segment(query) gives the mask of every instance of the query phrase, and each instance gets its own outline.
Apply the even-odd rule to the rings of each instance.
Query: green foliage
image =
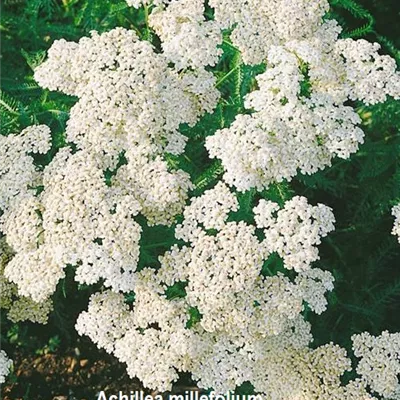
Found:
[[[317,317],[311,313],[307,316],[312,322],[316,340],[315,345],[332,341],[350,347],[350,335],[366,330],[376,334],[384,330],[399,331],[400,325],[395,315],[400,304],[399,272],[400,258],[399,245],[395,237],[390,235],[393,224],[393,218],[390,214],[391,207],[400,201],[400,103],[389,99],[386,103],[367,107],[361,106],[358,111],[363,121],[362,127],[366,134],[365,143],[360,146],[360,150],[348,160],[334,159],[333,166],[310,176],[298,175],[291,184],[296,192],[307,196],[311,201],[324,203],[333,207],[336,220],[336,230],[325,239],[320,247],[321,257],[320,267],[332,271],[335,277],[335,298],[330,297],[328,311]]]
[[[181,298],[186,296],[186,292],[185,287],[186,287],[188,283],[186,282],[177,282],[172,286],[168,287],[165,292],[166,298],[169,299]]]
[[[186,325],[186,326],[188,329],[195,325],[195,324],[201,320],[201,314],[197,308],[198,307],[192,307],[190,308],[189,309],[189,317],[190,317]]]
[[[35,353],[38,355],[49,354],[47,353],[52,353],[56,352],[60,345],[61,341],[59,336],[58,335],[54,335],[56,336],[51,337],[46,345],[39,349],[37,349]]]
[[[374,17],[365,9],[358,3],[353,0],[334,0],[330,2],[333,7],[337,7],[345,10],[351,14],[356,20],[362,20],[362,25],[350,30],[345,31],[343,37],[359,38],[369,33],[373,32],[373,28],[375,21]]]

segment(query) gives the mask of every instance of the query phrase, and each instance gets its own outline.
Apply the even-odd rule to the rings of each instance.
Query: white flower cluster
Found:
[[[120,294],[110,291],[102,292],[91,296],[88,311],[80,314],[76,324],[76,330],[80,335],[89,334],[93,341],[99,348],[103,348],[110,353],[114,351],[115,347],[115,341],[121,338],[125,332],[129,329],[133,322],[133,320],[129,312],[129,306],[124,303],[124,296]]]
[[[132,7],[146,6],[149,27],[160,37],[162,51],[139,39],[134,31],[118,28],[102,34],[94,32],[77,43],[58,40],[50,48],[47,60],[35,70],[35,78],[42,87],[78,97],[66,126],[67,141],[75,145],[61,149],[42,172],[35,166],[33,153],[47,153],[51,144],[50,128],[40,125],[27,128],[18,135],[0,136],[0,228],[10,248],[1,247],[1,304],[12,321],[29,319],[44,323],[52,306],[50,298],[69,264],[75,267],[75,279],[84,285],[102,282],[107,289],[92,296],[87,311],[81,313],[76,324],[77,331],[127,364],[128,375],[139,378],[145,386],[162,391],[170,390],[180,371],[190,372],[200,386],[224,393],[247,381],[268,400],[371,400],[368,389],[394,400],[399,399],[400,348],[399,335],[384,333],[376,339],[367,333],[353,336],[355,355],[361,359],[357,371],[362,376],[343,386],[340,377],[352,367],[344,349],[331,343],[312,349],[311,325],[302,316],[305,306],[320,315],[327,307],[326,293],[333,289],[333,274],[311,266],[319,257],[317,245],[335,226],[332,210],[324,205],[311,206],[304,197],[297,196],[282,205],[262,199],[253,210],[256,226],[234,220],[240,204],[227,184],[241,191],[266,188],[270,183],[292,178],[299,172],[310,174],[330,164],[333,157],[348,158],[364,140],[359,116],[346,102],[360,100],[368,104],[385,101],[387,96],[400,97],[400,77],[392,58],[378,54],[379,46],[363,40],[339,39],[340,28],[336,22],[323,19],[329,8],[327,0],[209,0],[208,5],[214,9],[214,20],[206,16],[204,0],[126,0]],[[246,64],[267,63],[267,70],[257,77],[258,88],[245,97],[245,106],[249,113],[238,115],[229,128],[221,129],[205,140],[210,156],[220,159],[225,169],[224,180],[186,205],[192,185],[188,173],[168,167],[165,153],[183,154],[187,138],[178,131],[181,124],[195,125],[204,113],[213,111],[220,97],[211,69],[220,59],[223,29],[231,30],[231,40]],[[159,259],[161,268],[137,270],[142,227],[134,219],[140,212],[150,224],[174,224],[176,215],[183,214],[183,222],[176,226],[175,237],[186,244],[173,246]],[[12,363],[0,352],[0,383]],[[285,271],[271,272],[269,262],[276,256],[281,257]],[[393,234],[400,234],[400,206],[393,209],[396,220]],[[132,306],[125,301],[124,293],[135,294]],[[170,295],[178,286],[180,290],[176,298]]]
[[[205,191],[203,195],[199,197],[191,199],[190,205],[185,208],[183,213],[184,219],[183,224],[177,226],[176,230],[176,234],[178,238],[191,242],[198,238],[204,232],[202,227],[207,230],[214,229],[222,229],[224,226],[230,211],[238,211],[238,202],[236,197],[224,183],[220,182],[211,190]]]
[[[161,279],[170,285],[179,281],[189,281],[186,288],[188,305],[197,308],[202,315],[201,324],[206,331],[226,330],[226,332],[241,331],[243,336],[255,335],[277,334],[285,328],[286,320],[295,318],[301,312],[303,300],[310,299],[310,307],[320,314],[326,307],[325,292],[333,289],[333,277],[328,271],[310,270],[310,264],[318,258],[318,252],[315,246],[320,243],[320,239],[333,229],[334,218],[330,209],[322,204],[315,207],[310,206],[305,198],[297,197],[286,203],[284,208],[277,212],[276,218],[264,205],[271,205],[276,212],[279,208],[275,203],[262,201],[254,210],[257,226],[265,228],[265,240],[261,241],[257,238],[254,227],[242,222],[226,222],[230,211],[236,211],[238,206],[236,198],[223,183],[218,183],[215,188],[207,191],[201,196],[192,200],[191,204],[184,210],[184,222],[176,228],[176,237],[191,243],[189,247],[184,246],[180,251],[176,246],[161,259],[162,267],[159,272]],[[260,273],[264,262],[272,252],[277,252],[282,258],[287,269],[294,269],[299,273],[294,284],[283,275],[261,277]]]
[[[162,47],[165,55],[169,60],[175,64],[176,68],[181,69],[190,67],[197,68],[209,65],[214,66],[217,62],[219,57],[222,53],[222,49],[216,47],[222,43],[222,34],[219,23],[215,21],[205,21],[204,13],[205,11],[204,0],[172,0],[166,10],[162,7],[155,9],[151,14],[149,18],[150,25],[162,40]]]
[[[18,290],[16,285],[8,281],[4,275],[4,269],[7,263],[11,260],[13,253],[3,236],[0,240],[0,308],[7,310],[7,318],[13,322],[25,321],[27,320],[38,323],[45,324],[47,323],[49,314],[53,309],[53,304],[51,298],[39,303],[32,300],[30,297],[18,296]]]
[[[356,151],[364,136],[363,131],[357,126],[362,121],[353,108],[344,103],[349,100],[363,100],[367,105],[385,101],[388,95],[400,99],[400,73],[396,71],[396,61],[387,55],[378,55],[379,45],[369,43],[364,40],[338,39],[340,28],[335,21],[329,20],[314,29],[311,36],[293,37],[283,43],[266,47],[264,60],[267,64],[267,70],[257,77],[258,89],[245,96],[245,106],[253,113],[238,115],[230,127],[219,130],[214,135],[207,138],[206,146],[211,157],[220,159],[225,169],[224,181],[242,191],[254,188],[261,190],[273,182],[279,182],[285,179],[290,180],[299,171],[304,174],[311,174],[331,164],[332,157],[347,158]],[[298,4],[303,2],[285,2]],[[292,26],[285,21],[285,26]]]
[[[68,140],[75,143],[81,148],[109,156],[116,163],[119,153],[138,145],[147,156],[162,152],[167,141],[182,142],[181,135],[176,131],[180,123],[187,123],[193,125],[201,114],[214,108],[219,96],[218,91],[213,88],[215,80],[212,74],[202,70],[189,71],[178,74],[177,70],[168,67],[168,61],[162,53],[156,53],[149,42],[139,40],[134,31],[117,28],[102,35],[92,31],[92,36],[83,38],[77,43],[60,40],[54,42],[48,53],[48,60],[35,70],[35,78],[41,86],[53,90],[59,90],[67,94],[78,96],[79,100],[72,109],[66,132]]]
[[[82,38],[78,43],[56,40],[48,52],[48,60],[36,69],[35,78],[42,87],[77,96],[79,100],[72,109],[66,131],[67,139],[99,160],[102,169],[115,169],[121,155],[125,155],[127,165],[116,179],[116,185],[122,178],[130,187],[126,191],[134,195],[142,206],[144,215],[149,218],[149,223],[171,223],[174,216],[182,210],[191,185],[187,174],[182,171],[168,171],[167,164],[162,157],[164,152],[176,154],[183,152],[187,138],[177,131],[181,123],[195,124],[202,113],[212,111],[218,101],[219,93],[215,88],[214,75],[202,68],[179,71],[168,66],[168,57],[162,53],[157,53],[149,42],[139,40],[134,31],[117,28],[101,35],[93,31],[91,38]]]
[[[147,162],[140,163],[140,159],[130,158],[132,161],[118,169],[117,173],[112,180],[112,186],[129,196],[133,196],[137,200],[141,207],[141,212],[147,219],[148,225],[161,224],[170,225],[174,220],[176,215],[181,213],[186,200],[188,191],[193,188],[189,175],[185,172],[181,170],[169,171],[166,163],[159,155],[155,159]]]
[[[379,55],[378,52],[381,46],[377,43],[371,43],[362,39],[356,41],[349,39],[338,40],[335,47],[336,53],[345,59],[344,63],[347,83],[346,88],[349,98],[353,100],[361,100],[367,104],[373,104],[386,101],[387,95],[397,98],[400,98],[400,74],[396,70],[396,63],[394,59],[387,55]]]
[[[221,29],[232,29],[231,41],[238,48],[245,63],[252,64],[267,63],[267,71],[258,76],[258,89],[246,96],[245,105],[253,114],[238,115],[231,127],[217,131],[215,135],[207,138],[206,146],[211,158],[220,158],[225,169],[224,180],[242,191],[254,188],[261,190],[271,183],[293,178],[299,172],[310,174],[330,165],[333,157],[349,158],[363,141],[364,134],[358,126],[362,121],[353,108],[344,103],[349,100],[361,100],[368,104],[386,101],[387,95],[400,98],[400,74],[396,70],[395,60],[388,56],[378,54],[379,45],[365,40],[339,39],[340,28],[335,20],[323,20],[329,8],[327,0],[276,0],[260,3],[254,0],[210,0],[209,5],[214,8],[214,20],[205,21],[203,0],[173,0],[164,2],[157,1],[149,17],[149,24],[161,38],[164,54],[179,69],[201,67],[215,64],[222,50],[217,47],[222,42]],[[146,2],[127,2],[136,7]]]
[[[86,151],[79,151],[73,155],[68,148],[58,152],[49,166],[45,168],[43,175],[43,192],[38,196],[26,197],[19,202],[18,208],[9,210],[1,217],[4,221],[2,229],[6,235],[8,243],[17,253],[5,267],[5,276],[12,282],[16,283],[20,295],[29,296],[37,302],[44,301],[53,293],[59,280],[64,277],[64,268],[68,264],[77,266],[75,279],[88,285],[104,278],[104,284],[117,290],[130,291],[134,286],[134,274],[139,255],[140,226],[131,218],[140,211],[140,206],[132,196],[121,194],[115,189],[106,185],[103,173],[95,157]]]
[[[36,302],[29,297],[23,297],[23,296],[13,301],[11,306],[7,313],[7,318],[14,323],[22,321],[30,321],[36,323],[43,324],[47,324],[49,318],[49,314],[53,311],[53,302],[50,298],[40,302]]]
[[[49,247],[45,246],[41,246],[36,250],[17,253],[13,258],[6,266],[4,274],[7,279],[18,286],[18,295],[25,296],[31,297],[35,302],[41,302],[47,299],[55,290],[59,280],[65,276],[63,265],[56,260],[53,253]]]
[[[392,232],[393,235],[397,235],[398,236],[399,244],[400,242],[400,205],[399,205],[392,207],[392,214],[395,218],[394,224]]]
[[[189,317],[186,304],[182,299],[167,300],[163,293],[163,289],[154,278],[154,270],[143,270],[142,284],[137,287],[133,315],[136,323],[128,330],[123,338],[116,343],[115,355],[123,362],[127,363],[128,374],[132,377],[137,376],[146,387],[158,388],[163,391],[171,389],[171,383],[178,379],[178,370],[183,371],[188,370],[189,359],[188,352],[188,346],[194,333],[185,327]]]
[[[105,285],[117,291],[131,291],[135,284],[135,272],[139,254],[140,227],[132,218],[141,211],[150,224],[171,224],[177,214],[181,213],[192,186],[189,175],[181,170],[170,170],[163,156],[165,152],[180,154],[184,149],[186,138],[177,131],[181,123],[195,124],[202,113],[214,109],[220,94],[214,87],[215,78],[202,67],[180,72],[168,65],[168,57],[155,51],[149,42],[139,40],[134,31],[118,28],[100,35],[93,31],[91,38],[83,38],[77,43],[59,40],[49,49],[48,60],[36,69],[35,77],[41,86],[76,96],[80,99],[72,109],[66,132],[67,140],[75,144],[79,150],[74,153],[69,148],[61,149],[42,173],[38,172],[29,153],[46,153],[50,147],[50,129],[44,126],[29,127],[19,134],[1,138],[0,163],[0,207],[3,211],[0,228],[16,254],[5,268],[5,277],[18,286],[19,295],[30,296],[35,302],[43,302],[53,293],[68,264],[76,266],[76,281],[90,285],[102,279]],[[108,184],[105,178],[106,169],[116,172]],[[33,188],[42,185],[44,189],[37,197]],[[122,157],[126,165],[118,169]]]
[[[313,1],[307,0],[272,0],[261,2],[254,0],[210,0],[209,5],[215,9],[215,19],[225,29],[234,27],[231,37],[233,44],[239,48],[245,62],[251,64],[258,64],[264,62],[269,48],[274,45],[279,45],[288,41],[311,36],[322,23],[322,18],[329,9],[328,0],[317,0]]]
[[[353,343],[353,348],[355,356],[361,359],[358,363],[357,369],[357,373],[361,375],[366,384],[375,392],[391,400],[400,400],[400,385],[399,381],[400,367],[400,333],[391,333],[384,331],[381,335],[376,337],[371,335],[367,332],[357,335],[353,335],[352,339]]]
[[[139,213],[140,207],[138,203],[132,196],[122,195],[112,187],[107,186],[104,179],[103,172],[95,158],[85,151],[81,151],[71,155],[67,148],[58,153],[44,173],[44,183],[45,189],[42,194],[44,239],[43,246],[51,248],[55,257],[64,265],[69,264],[78,265],[75,279],[82,283],[91,284],[96,282],[100,279],[104,279],[104,284],[118,290],[129,291],[133,289],[134,283],[133,273],[136,269],[139,253],[139,244],[141,227],[131,218]]]
[[[268,201],[262,199],[254,210],[256,223],[258,228],[265,228],[267,246],[270,252],[276,252],[283,258],[286,268],[295,270],[298,272],[309,269],[311,262],[318,260],[318,249],[314,246],[320,244],[320,238],[325,236],[334,229],[335,218],[330,208],[322,204],[313,207],[309,205],[305,197],[297,196],[286,202],[284,209],[279,210],[279,204]]]
[[[45,153],[50,149],[51,141],[50,130],[47,126],[41,125],[37,125],[26,128],[18,135],[0,136],[0,209],[4,211],[18,208],[19,201],[32,196],[34,192],[32,189],[36,186],[40,185],[40,173],[35,166],[32,157],[29,153]]]
[[[375,398],[368,394],[366,381],[357,379],[342,387],[340,380],[341,375],[351,369],[351,363],[344,349],[331,343],[312,350],[309,345],[312,340],[309,323],[299,316],[283,331],[278,335],[243,337],[240,332],[230,331],[207,332],[200,324],[188,327],[190,309],[185,298],[167,300],[162,287],[153,271],[147,269],[139,278],[133,310],[129,311],[122,295],[109,291],[94,295],[90,300],[89,309],[78,318],[77,328],[80,334],[86,334],[101,347],[113,352],[122,362],[126,362],[129,375],[138,377],[146,387],[163,391],[171,389],[171,383],[178,378],[178,371],[190,371],[200,388],[212,388],[218,393],[223,394],[246,381],[251,381],[257,391],[268,399],[286,400],[290,398],[304,400],[371,400]]]
[[[161,43],[163,54],[169,62],[173,63],[176,70],[193,69],[198,69],[204,73],[204,66],[214,66],[217,62],[223,50],[217,46],[222,44],[223,39],[221,25],[220,21],[212,20],[206,20],[205,13],[205,0],[157,0],[153,1],[143,0],[126,0],[127,4],[136,8],[142,5],[146,6],[150,3],[155,6],[150,13],[148,20],[149,25],[161,39]]]
[[[0,384],[1,384],[5,382],[5,378],[10,372],[10,370],[13,364],[12,360],[10,360],[4,350],[0,350]]]
[[[0,218],[0,231],[7,235],[7,243],[18,253],[5,265],[4,274],[8,280],[17,284],[21,296],[30,296],[37,301],[45,300],[48,292],[54,291],[56,283],[63,275],[62,269],[49,252],[39,246],[42,239],[41,235],[42,231],[40,218],[41,206],[35,195],[35,188],[42,184],[42,175],[34,165],[32,156],[26,154],[31,152],[46,153],[50,148],[51,137],[49,128],[42,125],[30,127],[22,131],[20,135],[0,136],[0,195],[0,207],[4,213]],[[38,273],[38,267],[42,274]]]
[[[185,370],[188,339],[193,333],[184,327],[189,317],[186,311],[182,300],[167,300],[164,294],[164,290],[155,279],[154,270],[144,270],[137,274],[138,281],[135,290],[135,301],[133,311],[129,311],[129,307],[124,303],[124,295],[108,291],[91,297],[88,311],[81,314],[78,319],[76,327],[81,335],[86,334],[100,347],[105,348],[107,352],[112,352],[123,362],[127,362],[129,376],[138,377],[146,387],[156,387],[164,391],[170,389],[172,381],[178,378],[176,369]]]
[[[303,239],[298,252],[305,251],[319,243],[319,238],[333,229],[333,215],[328,207],[308,205],[304,198],[296,198],[274,216],[260,206],[256,209],[258,222],[270,219],[269,225],[264,224],[266,239],[259,241],[254,227],[243,222],[228,222],[229,212],[238,210],[237,198],[222,182],[195,199],[184,210],[184,220],[176,229],[176,237],[188,243],[182,247],[174,246],[160,258],[161,268],[157,271],[147,268],[136,274],[135,297],[132,311],[128,311],[123,296],[110,292],[93,295],[88,311],[81,314],[77,324],[78,332],[89,336],[100,347],[112,352],[122,361],[127,363],[129,376],[138,377],[146,386],[164,391],[170,389],[172,382],[178,378],[178,371],[190,371],[201,387],[211,387],[220,392],[231,390],[245,381],[256,382],[259,390],[273,397],[286,387],[281,380],[267,387],[264,382],[282,351],[287,353],[287,368],[292,370],[291,374],[297,375],[305,361],[292,365],[291,358],[300,357],[312,359],[308,345],[312,339],[309,325],[302,318],[303,303],[307,302],[313,311],[320,313],[326,309],[327,302],[324,295],[333,288],[331,273],[309,266],[315,257],[303,259],[294,283],[282,273],[275,276],[263,276],[262,271],[264,262],[268,259],[276,234],[281,235],[290,247],[290,237]],[[347,367],[348,361],[335,367],[333,361],[342,350],[329,346],[318,351],[332,357],[332,363],[320,368],[328,375],[336,375],[335,382],[339,388],[339,376]],[[185,284],[185,297],[167,299],[168,287]],[[265,359],[257,356],[262,351],[275,352],[267,368]],[[283,225],[283,219],[294,222],[288,231]],[[299,384],[305,391],[308,384],[304,376]],[[319,380],[315,379],[312,385],[317,385]],[[193,313],[199,316],[193,321]]]

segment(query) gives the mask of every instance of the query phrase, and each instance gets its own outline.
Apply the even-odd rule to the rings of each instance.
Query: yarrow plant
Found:
[[[94,31],[77,42],[60,39],[51,44],[46,60],[34,69],[34,78],[42,88],[76,97],[65,130],[65,142],[45,164],[36,162],[42,155],[53,152],[52,134],[49,126],[34,124],[18,133],[0,137],[0,208],[1,254],[0,263],[1,307],[7,309],[9,320],[46,323],[53,308],[52,297],[71,266],[77,283],[102,288],[91,295],[86,311],[79,313],[75,330],[127,365],[128,376],[139,378],[146,388],[168,392],[183,372],[189,372],[199,387],[223,394],[247,382],[267,400],[339,400],[400,399],[400,334],[386,331],[376,337],[367,332],[352,335],[353,353],[359,361],[355,369],[345,348],[331,342],[315,346],[308,314],[320,315],[328,308],[328,297],[334,289],[335,275],[317,263],[320,258],[318,246],[335,230],[335,210],[322,203],[314,205],[303,195],[282,196],[280,202],[264,194],[276,184],[290,181],[299,173],[310,175],[331,165],[334,158],[348,159],[365,140],[355,102],[372,105],[400,97],[400,74],[392,57],[380,53],[380,44],[342,37],[339,22],[328,17],[329,5],[326,0],[222,1],[185,0],[155,1],[126,0],[129,6],[146,11],[146,38],[136,30],[119,27],[103,33]],[[215,68],[225,56],[226,47],[234,51],[236,59],[257,75],[243,97],[241,112],[203,136],[201,144],[210,159],[218,159],[204,177],[182,167],[180,160],[187,158],[200,120],[220,111],[225,100],[220,87],[226,77],[219,78]],[[157,266],[143,264],[143,252],[157,243],[146,243],[148,230],[161,225],[172,228],[174,237],[159,254]],[[12,364],[2,351],[0,383]],[[400,207],[395,205],[393,234],[400,235]]]
[[[12,360],[9,359],[6,353],[2,350],[0,352],[0,384],[4,383],[5,381],[5,377],[9,374],[11,366],[13,365]]]

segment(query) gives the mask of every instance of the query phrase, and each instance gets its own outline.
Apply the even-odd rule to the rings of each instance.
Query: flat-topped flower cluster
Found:
[[[334,228],[334,210],[323,204],[311,205],[305,197],[295,196],[282,205],[261,198],[252,209],[253,224],[231,217],[240,209],[237,192],[263,190],[273,183],[289,180],[299,172],[310,174],[330,165],[333,157],[349,158],[363,141],[360,118],[352,106],[354,100],[374,105],[390,96],[400,99],[400,75],[392,58],[379,54],[379,45],[362,40],[339,39],[341,29],[336,21],[324,19],[330,5],[324,0],[278,0],[259,2],[252,0],[208,0],[214,17],[207,16],[204,0],[127,1],[130,6],[150,8],[149,26],[161,40],[160,49],[140,38],[133,30],[118,28],[102,34],[95,32],[76,43],[58,39],[49,50],[47,60],[36,69],[35,78],[42,87],[79,98],[71,110],[66,129],[67,146],[59,150],[48,166],[38,168],[34,158],[51,150],[51,130],[45,125],[29,126],[19,134],[0,137],[0,230],[4,235],[0,268],[1,304],[12,321],[27,320],[44,323],[52,309],[51,297],[69,265],[74,267],[76,282],[89,285],[101,282],[105,290],[91,295],[87,311],[81,313],[76,324],[77,331],[126,364],[130,377],[138,377],[147,388],[169,391],[181,372],[190,372],[200,387],[225,393],[248,381],[267,399],[288,400],[374,400],[372,393],[399,400],[400,347],[399,334],[384,332],[378,338],[365,333],[352,337],[355,356],[361,359],[357,368],[358,377],[343,386],[341,376],[352,367],[344,348],[331,343],[312,349],[311,326],[302,313],[306,308],[319,315],[327,308],[326,294],[333,290],[334,275],[313,265],[319,258],[318,245]],[[183,155],[188,138],[179,129],[183,123],[192,128],[204,114],[213,112],[221,96],[212,70],[222,53],[221,45],[226,31],[246,64],[266,64],[266,71],[257,76],[257,88],[245,96],[245,113],[237,115],[232,124],[207,137],[205,145],[210,157],[220,159],[224,170],[223,180],[194,198],[190,174],[167,163],[168,155]],[[138,268],[142,230],[138,215],[144,217],[149,225],[175,225],[178,214],[184,218],[175,227],[176,244],[159,257],[161,268]],[[282,259],[282,271],[272,273],[267,265],[272,256]],[[393,209],[396,220],[393,233],[400,235],[400,206]],[[7,373],[10,363],[0,352],[1,377]],[[182,287],[180,296],[169,298],[169,288]],[[135,292],[132,306],[126,302],[125,294]],[[112,171],[112,177],[106,180],[105,171]]]

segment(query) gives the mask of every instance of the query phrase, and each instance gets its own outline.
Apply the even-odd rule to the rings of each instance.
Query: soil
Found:
[[[143,387],[138,380],[129,378],[125,369],[125,364],[121,364],[116,358],[90,346],[83,349],[68,349],[51,354],[38,355],[26,354],[22,351],[16,351],[12,356],[14,364],[14,373],[7,378],[1,389],[3,400],[93,400],[98,398],[97,393],[104,390],[107,395],[116,394],[120,391],[128,395],[132,391],[142,391],[146,394],[152,393]]]
[[[89,341],[78,342],[79,348],[69,348],[52,353],[40,355],[34,355],[27,350],[19,349],[10,354],[14,364],[14,371],[6,379],[6,383],[1,386],[1,400],[98,400],[99,392],[104,391],[107,397],[111,395],[118,395],[119,391],[128,396],[137,391],[146,395],[150,393],[153,397],[157,394],[162,395],[164,399],[168,399],[170,394],[183,394],[187,391],[199,391],[189,375],[183,374],[179,380],[174,386],[171,392],[160,393],[144,388],[139,380],[130,378],[126,371],[126,365],[120,362],[113,356],[99,349]]]

